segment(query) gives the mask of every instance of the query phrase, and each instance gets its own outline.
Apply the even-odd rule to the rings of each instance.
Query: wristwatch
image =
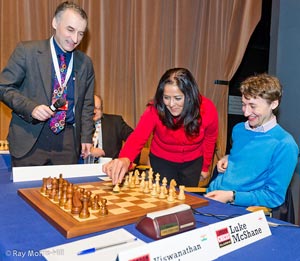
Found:
[[[232,191],[233,193],[232,201],[231,199],[229,202],[231,204],[233,204],[235,200],[236,191]]]

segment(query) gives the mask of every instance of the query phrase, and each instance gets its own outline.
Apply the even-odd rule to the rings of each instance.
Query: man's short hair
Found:
[[[54,14],[54,18],[55,16],[58,20],[59,19],[61,15],[65,10],[70,9],[71,9],[78,13],[83,19],[87,21],[88,19],[86,12],[78,5],[72,2],[66,1],[64,2],[63,2],[59,5],[58,5]]]
[[[248,78],[241,83],[240,90],[243,96],[247,99],[260,97],[264,99],[270,104],[274,101],[278,100],[279,104],[280,104],[281,99],[282,95],[282,87],[278,78],[274,77],[265,73],[263,74],[256,75]]]

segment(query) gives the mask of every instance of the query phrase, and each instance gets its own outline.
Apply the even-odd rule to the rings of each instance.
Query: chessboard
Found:
[[[71,238],[125,225],[137,222],[148,213],[160,210],[164,210],[182,204],[190,205],[192,208],[196,208],[208,205],[208,200],[186,193],[182,199],[176,196],[176,191],[174,199],[169,201],[167,196],[163,198],[146,193],[137,186],[134,188],[131,186],[120,185],[118,193],[113,191],[115,187],[110,181],[93,182],[78,184],[70,184],[76,186],[76,190],[88,192],[90,198],[99,198],[99,208],[93,208],[90,204],[86,211],[88,211],[89,215],[76,214],[72,214],[71,208],[67,209],[63,206],[60,206],[60,200],[55,200],[55,196],[50,197],[51,190],[46,194],[43,187],[18,189],[18,194],[38,212],[59,231],[67,238]],[[105,201],[105,214],[101,208]]]

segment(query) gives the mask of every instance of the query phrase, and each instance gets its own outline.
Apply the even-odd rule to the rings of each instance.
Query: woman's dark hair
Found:
[[[200,107],[201,103],[201,96],[199,91],[198,86],[191,72],[184,68],[174,68],[166,71],[161,78],[158,85],[154,98],[154,105],[158,112],[159,117],[163,124],[169,128],[175,130],[179,128],[183,125],[186,133],[190,137],[198,135],[201,123]],[[163,101],[164,88],[166,84],[176,85],[184,95],[184,106],[181,114],[177,117],[175,122],[174,118],[167,108]]]

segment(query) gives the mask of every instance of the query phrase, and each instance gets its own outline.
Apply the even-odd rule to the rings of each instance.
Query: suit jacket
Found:
[[[12,54],[7,65],[0,74],[0,100],[12,109],[12,118],[10,124],[8,137],[10,153],[15,157],[21,157],[27,154],[33,146],[39,136],[43,126],[47,122],[41,122],[35,125],[31,114],[34,108],[38,105],[43,104],[50,105],[52,93],[51,79],[52,61],[50,47],[50,39],[39,41],[20,42]],[[93,127],[93,120],[92,122],[94,103],[94,71],[92,62],[90,58],[79,50],[74,50],[74,64],[73,68],[75,77],[74,89],[75,95],[74,107],[75,117],[75,133],[76,145],[78,156],[80,149],[80,143],[92,143]]]
[[[103,114],[103,116],[101,119],[102,140],[103,142],[103,149],[105,152],[105,157],[117,158],[122,147],[123,141],[126,141],[127,137],[132,133],[133,129],[123,120],[122,116],[118,115],[107,114]]]

